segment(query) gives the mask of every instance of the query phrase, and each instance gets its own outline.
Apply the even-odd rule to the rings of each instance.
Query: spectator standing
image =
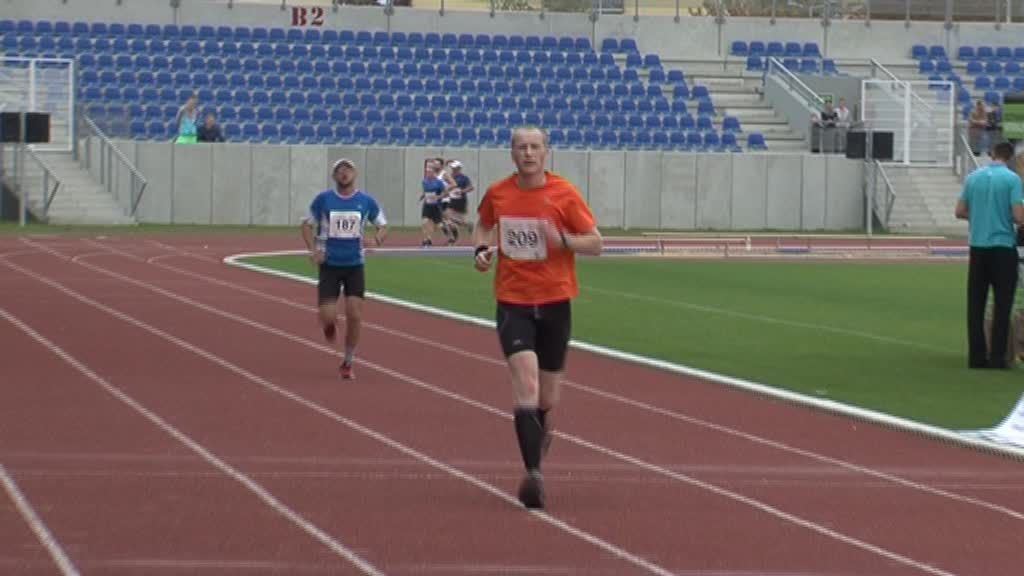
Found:
[[[198,95],[192,94],[185,103],[178,111],[175,122],[177,126],[178,134],[176,142],[183,144],[197,143],[198,102]]]
[[[197,131],[197,138],[199,142],[225,142],[220,126],[216,123],[216,116],[213,112],[209,112],[206,116],[204,123]]]
[[[837,118],[837,122],[840,127],[847,130],[851,125],[852,122],[851,117],[851,113],[848,107],[847,107],[845,98],[840,98],[838,107],[836,110]]]
[[[1013,147],[1004,141],[993,148],[993,163],[971,173],[966,180],[955,210],[956,218],[969,221],[968,318],[969,367],[975,369],[986,368],[1007,369],[1007,353],[1009,323],[1018,277],[1017,235],[1013,224],[1024,225],[1024,196],[1020,177],[1006,166],[1013,156]],[[984,318],[990,286],[994,294],[994,304],[990,347],[986,345]]]
[[[973,151],[976,156],[982,153],[989,154],[989,143],[988,125],[989,121],[988,112],[982,100],[978,100],[968,119],[969,125],[969,136]]]
[[[818,114],[812,118],[819,136],[818,143],[818,148],[822,153],[835,152],[837,149],[836,143],[837,135],[836,127],[839,120],[839,115],[833,106],[832,102],[830,101],[825,103],[825,108]]]

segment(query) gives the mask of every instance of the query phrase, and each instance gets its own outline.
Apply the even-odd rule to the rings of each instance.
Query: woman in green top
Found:
[[[176,142],[186,144],[197,143],[197,137],[198,103],[198,97],[193,93],[179,110],[176,119],[176,123],[178,127],[178,136]]]

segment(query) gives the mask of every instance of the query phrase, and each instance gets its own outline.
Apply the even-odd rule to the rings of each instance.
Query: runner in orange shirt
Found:
[[[540,465],[551,439],[548,415],[557,403],[571,329],[571,301],[579,292],[575,269],[575,253],[600,255],[603,242],[594,218],[584,199],[571,183],[544,169],[549,146],[547,133],[540,128],[528,127],[513,131],[511,154],[518,173],[491,185],[478,208],[479,222],[475,232],[475,267],[483,273],[489,270],[496,256],[495,292],[497,303],[497,332],[510,371],[515,393],[515,428],[527,474],[519,489],[519,500],[529,509],[544,508],[544,489]],[[499,245],[491,247],[496,235]]]

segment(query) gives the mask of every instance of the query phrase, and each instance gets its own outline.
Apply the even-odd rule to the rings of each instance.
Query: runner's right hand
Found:
[[[310,259],[314,265],[318,266],[324,263],[325,259],[325,255],[324,251],[320,250],[314,250],[310,255]]]

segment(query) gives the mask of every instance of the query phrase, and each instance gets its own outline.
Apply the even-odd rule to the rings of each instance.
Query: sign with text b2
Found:
[[[325,11],[323,7],[309,7],[293,6],[292,11],[291,26],[296,27],[305,27],[309,26],[316,27],[320,27],[324,25],[324,19]]]

